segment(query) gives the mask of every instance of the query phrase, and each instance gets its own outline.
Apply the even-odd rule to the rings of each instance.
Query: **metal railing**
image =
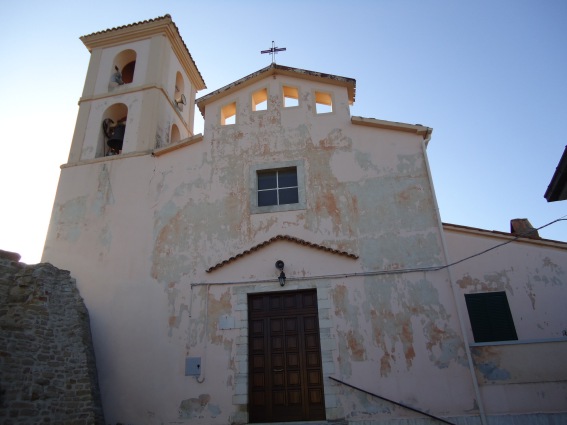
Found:
[[[449,425],[455,425],[455,424],[446,420],[423,411],[393,400],[381,396],[340,380],[329,376],[330,379],[341,384],[349,387],[356,390],[396,405],[409,410],[426,416]]]

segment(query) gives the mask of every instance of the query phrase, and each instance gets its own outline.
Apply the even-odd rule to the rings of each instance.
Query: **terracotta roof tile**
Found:
[[[168,19],[172,19],[171,15],[167,14],[166,15],[159,17],[155,18],[124,25],[103,30],[82,36],[81,38],[93,36],[94,35],[101,34],[113,31],[122,29],[136,26],[152,22],[156,22],[162,20]]]
[[[268,240],[258,244],[227,259],[207,269],[206,272],[209,273],[246,255],[250,254],[278,240],[285,240],[297,243],[302,245],[329,252],[335,254],[345,256],[354,259],[358,259],[357,255],[327,247],[319,244],[312,243],[296,237],[285,235],[278,235]]]

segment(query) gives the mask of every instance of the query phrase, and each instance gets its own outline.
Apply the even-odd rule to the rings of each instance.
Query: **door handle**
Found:
[[[284,371],[284,369],[273,369],[274,372],[280,372]]]

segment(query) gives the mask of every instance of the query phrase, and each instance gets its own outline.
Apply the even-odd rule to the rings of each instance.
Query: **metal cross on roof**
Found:
[[[272,46],[270,49],[261,51],[261,54],[270,53],[271,53],[272,57],[272,63],[275,63],[275,54],[282,51],[286,51],[286,48],[279,48],[275,46],[275,42],[273,40],[272,42]]]

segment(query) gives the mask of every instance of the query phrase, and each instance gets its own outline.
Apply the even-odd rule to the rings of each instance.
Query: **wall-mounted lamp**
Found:
[[[280,260],[279,260],[275,263],[275,267],[279,270],[280,270],[280,274],[278,278],[279,283],[282,288],[285,284],[286,278],[284,271],[283,273],[284,266],[284,262]]]

